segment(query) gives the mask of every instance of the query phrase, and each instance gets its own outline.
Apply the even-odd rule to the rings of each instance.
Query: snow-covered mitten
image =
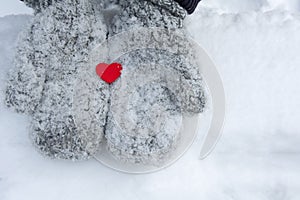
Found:
[[[37,12],[27,30],[21,35],[15,61],[16,69],[11,73],[6,92],[6,104],[18,111],[32,115],[31,137],[35,145],[44,155],[55,158],[79,160],[87,158],[95,153],[102,139],[108,107],[109,91],[107,83],[97,81],[90,86],[91,82],[83,78],[82,74],[87,66],[89,54],[94,45],[102,42],[106,39],[107,29],[102,17],[94,7],[98,6],[92,1],[80,0],[46,1],[50,4],[35,4],[43,0],[32,1],[26,0],[25,2],[41,12]]]
[[[107,140],[108,148],[116,158],[135,163],[139,163],[159,165],[165,161],[165,160],[176,147],[177,142],[180,138],[179,130],[181,126],[182,115],[188,113],[199,113],[203,111],[206,103],[206,98],[203,85],[203,81],[198,67],[194,66],[185,59],[183,52],[178,52],[178,54],[173,54],[164,50],[146,48],[127,53],[118,58],[117,62],[122,63],[123,69],[121,78],[111,85],[110,91],[111,95],[110,109],[105,134]],[[186,15],[186,10],[174,0],[129,0],[118,2],[121,9],[120,13],[113,18],[110,29],[109,36],[113,36],[124,31],[129,31],[141,27],[156,27],[165,28],[170,31],[174,30],[181,31],[183,26],[183,21]]]

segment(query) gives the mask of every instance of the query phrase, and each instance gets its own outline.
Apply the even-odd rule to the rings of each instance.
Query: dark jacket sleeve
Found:
[[[192,14],[195,10],[198,4],[201,0],[174,0],[177,2],[189,13],[187,14]]]

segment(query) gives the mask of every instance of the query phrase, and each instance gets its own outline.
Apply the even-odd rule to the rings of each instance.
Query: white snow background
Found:
[[[34,12],[30,8],[25,6],[24,3],[19,0],[0,0],[0,17],[2,17],[6,15],[13,14],[31,14]]]
[[[0,200],[48,200],[107,199],[154,200],[158,199],[221,200],[300,200],[300,29],[300,0],[204,0],[194,15],[188,17],[186,25],[191,34],[214,60],[222,77],[227,97],[227,117],[223,135],[213,154],[204,161],[197,160],[200,148],[200,141],[197,141],[184,157],[168,169],[153,174],[141,175],[131,175],[119,173],[100,165],[94,160],[83,162],[56,161],[43,158],[33,148],[28,137],[29,119],[8,110],[0,103]],[[31,16],[19,15],[0,18],[0,97],[3,101],[6,74],[12,66],[13,49],[18,35]],[[0,0],[1,4],[12,0]]]

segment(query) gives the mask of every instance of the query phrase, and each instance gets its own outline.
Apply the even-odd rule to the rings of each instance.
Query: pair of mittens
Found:
[[[20,37],[19,44],[15,61],[17,67],[12,72],[9,79],[6,92],[6,105],[20,112],[32,115],[31,131],[30,135],[35,145],[41,153],[51,158],[82,160],[86,159],[95,154],[104,138],[107,140],[107,147],[117,159],[138,163],[157,164],[163,162],[172,152],[181,136],[179,130],[182,113],[199,113],[203,111],[205,104],[205,95],[203,89],[201,74],[196,67],[185,62],[182,55],[176,55],[158,50],[140,51],[123,55],[119,61],[123,66],[124,75],[116,82],[110,85],[101,80],[94,74],[90,74],[88,56],[95,46],[105,41],[107,37],[111,37],[125,31],[140,27],[159,27],[171,30],[182,28],[182,22],[187,12],[179,4],[172,0],[130,0],[124,1],[110,0],[106,2],[79,0],[51,1],[51,5],[42,0],[29,1],[24,0],[28,4],[36,9],[36,14],[27,30]],[[172,86],[172,82],[161,73],[158,80],[143,84],[129,74],[135,74],[139,71],[150,70],[149,65],[157,64],[153,70],[159,72],[167,72],[183,80],[182,85]],[[102,14],[99,10],[102,6],[108,6],[111,2],[118,3],[121,11],[106,24]],[[126,83],[127,89],[134,91],[129,99],[126,92],[118,87],[120,82]],[[127,120],[128,113],[131,118]]]

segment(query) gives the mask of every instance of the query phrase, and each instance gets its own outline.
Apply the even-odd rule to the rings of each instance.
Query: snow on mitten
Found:
[[[185,59],[183,53],[173,54],[164,50],[154,49],[141,49],[123,55],[115,61],[122,63],[123,69],[121,78],[111,85],[111,95],[110,108],[105,135],[107,139],[108,148],[116,158],[134,163],[141,163],[155,165],[161,165],[176,147],[177,142],[180,138],[179,130],[181,126],[182,114],[187,113],[199,113],[203,111],[206,103],[206,98],[203,86],[203,81],[198,67],[191,64]],[[128,31],[141,27],[159,27],[169,29],[169,31],[178,30],[183,26],[183,20],[186,15],[186,11],[176,2],[172,0],[130,0],[126,1],[120,1],[121,12],[113,18],[109,34],[112,36],[124,31]]]
[[[45,155],[52,158],[70,159],[79,160],[87,158],[95,153],[102,139],[108,107],[109,92],[107,83],[96,81],[92,84],[87,76],[82,76],[86,71],[89,54],[94,45],[103,42],[106,37],[107,31],[101,15],[95,11],[94,6],[90,1],[82,0],[65,0],[55,2],[35,15],[29,28],[23,34],[19,41],[19,45],[15,61],[17,67],[9,79],[6,94],[6,102],[9,107],[13,107],[18,111],[32,114],[33,118],[31,128],[31,138],[38,149]],[[33,1],[25,1],[29,3]]]

